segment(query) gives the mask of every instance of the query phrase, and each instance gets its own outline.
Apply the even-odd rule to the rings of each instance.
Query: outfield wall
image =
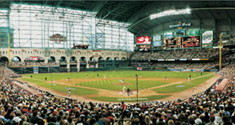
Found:
[[[55,73],[64,72],[68,72],[68,69],[65,67],[38,67],[38,73]],[[34,67],[11,67],[9,68],[18,74],[30,74],[34,73]],[[82,70],[80,71],[103,71],[118,70],[136,70],[136,68],[130,67],[121,67],[117,68],[113,67],[115,68],[90,68]],[[77,72],[78,69],[76,68],[70,68],[70,72]]]
[[[182,72],[216,72],[219,70],[215,69],[147,69],[143,68],[143,71],[165,71]],[[58,67],[54,66],[50,67],[45,67],[46,66],[42,67],[38,67],[38,73],[55,73],[64,72],[68,72],[68,69],[65,67]],[[137,70],[137,68],[135,67],[127,67],[121,66],[123,67],[106,67],[100,68],[102,67],[96,68],[91,68],[80,70],[81,71],[102,71],[119,70]],[[34,73],[34,67],[10,67],[12,70],[19,74],[29,74]],[[70,68],[70,72],[77,72],[78,69],[76,68]]]

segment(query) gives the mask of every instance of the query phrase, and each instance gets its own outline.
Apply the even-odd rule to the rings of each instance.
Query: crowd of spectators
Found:
[[[11,62],[11,66],[14,67],[26,67],[41,66],[59,66],[59,64],[55,62],[47,62],[49,63],[41,62]]]
[[[233,63],[223,68],[219,73],[224,77],[235,77],[235,63]]]
[[[219,63],[218,61],[214,62],[216,61],[206,62],[183,62],[185,61],[179,62],[163,61],[155,62],[151,62],[148,61],[144,62],[132,62],[131,65],[133,67],[139,67],[155,69],[216,69],[217,66],[218,68]],[[224,63],[224,65],[229,65],[226,63]]]
[[[208,69],[215,68],[216,65],[217,67],[218,63],[219,62],[201,62],[197,63],[191,63],[186,67],[189,69]]]
[[[210,48],[211,49],[205,48],[198,48],[196,49],[185,49],[169,50],[165,50],[154,52],[138,52],[133,54],[130,59],[131,59],[131,66],[136,67],[151,67],[151,69],[159,68],[162,69],[162,68],[167,69],[215,69],[219,67],[219,50]],[[231,50],[227,49],[223,49],[222,54],[222,65],[223,67],[230,64],[231,63],[235,62],[235,53]],[[145,61],[146,62],[152,66],[146,65],[145,65]]]
[[[136,125],[235,125],[235,81],[233,75],[235,74],[234,69],[235,65],[231,64],[223,69],[220,73],[225,77],[232,77],[226,89],[221,93],[217,93],[209,91],[195,95],[187,99],[163,102],[159,101],[146,102],[135,104],[131,104],[119,103],[115,104],[107,103],[101,103],[83,102],[66,98],[57,97],[53,95],[42,92],[42,96],[35,95],[19,87],[14,84],[14,77],[20,77],[10,70],[5,68],[0,69],[2,77],[3,77],[0,83],[0,124],[19,124],[25,125],[36,124],[41,125],[45,124],[58,125],[97,125],[95,124],[103,125],[115,124]]]
[[[217,49],[199,48],[195,49],[186,49],[168,50],[163,50],[155,52],[137,52],[132,55],[131,60],[150,60],[167,59],[186,59],[201,58],[205,58],[210,59],[208,58],[218,57],[219,53],[219,50]],[[223,52],[223,54],[227,52],[229,50],[224,49]]]

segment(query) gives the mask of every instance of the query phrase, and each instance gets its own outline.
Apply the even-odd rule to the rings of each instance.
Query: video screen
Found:
[[[191,37],[183,37],[167,38],[163,39],[163,47],[166,48],[181,48],[196,47],[200,47],[200,37],[198,36],[193,36]]]
[[[149,36],[137,36],[136,39],[136,44],[151,44],[151,37]]]
[[[138,51],[147,52],[150,50],[151,46],[152,45],[138,45],[137,48]]]
[[[195,36],[191,37],[183,37],[183,44],[184,48],[193,47],[200,47],[200,37],[198,36]]]

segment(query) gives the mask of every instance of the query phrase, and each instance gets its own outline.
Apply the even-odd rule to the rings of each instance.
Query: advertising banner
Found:
[[[178,59],[181,61],[187,61],[187,59]]]
[[[52,34],[54,35],[50,36],[50,41],[54,41],[56,44],[60,44],[62,42],[66,42],[67,40],[67,38],[66,37],[61,35],[62,34]]]
[[[177,28],[182,27],[180,28],[185,27],[189,27],[193,24],[189,23],[183,22],[178,22],[178,24],[175,24],[169,25],[169,28],[176,28],[179,27]]]
[[[207,58],[200,58],[200,60],[210,60]]]
[[[33,72],[34,74],[38,74],[38,66],[34,66],[33,68]]]
[[[154,36],[153,37],[153,47],[160,47],[162,45],[161,36],[162,35],[156,35]]]
[[[162,42],[160,41],[153,41],[153,47],[157,47],[161,46]]]
[[[141,71],[142,69],[142,67],[137,67],[137,70]]]
[[[153,41],[160,41],[161,39],[161,35],[157,35],[153,36]]]
[[[199,58],[192,58],[192,61],[199,61],[201,59]]]
[[[180,69],[170,69],[170,71],[180,72],[182,70]]]
[[[151,44],[151,37],[149,36],[137,36],[136,39],[136,44]]]
[[[89,68],[95,68],[95,65],[89,65]]]
[[[200,37],[198,36],[194,36],[190,37],[183,37],[183,44],[184,48],[193,47],[200,47]]]
[[[208,44],[212,42],[213,40],[213,31],[205,31],[202,35],[202,44]]]
[[[191,69],[181,69],[181,71],[187,72],[191,72]]]
[[[166,59],[166,61],[175,61],[175,59]]]
[[[190,29],[187,31],[187,35],[190,36],[199,36],[200,34],[199,33],[199,29]]]
[[[173,33],[175,33],[174,36],[177,37],[181,37],[185,36],[185,30],[175,30],[177,31]]]
[[[172,38],[173,37],[173,33],[171,32],[168,32],[164,33],[163,37],[166,38]]]
[[[193,72],[203,72],[205,70],[201,69],[192,69]]]
[[[164,59],[157,59],[157,61],[164,61]]]
[[[38,60],[38,56],[32,56],[31,59],[33,61],[37,61]]]

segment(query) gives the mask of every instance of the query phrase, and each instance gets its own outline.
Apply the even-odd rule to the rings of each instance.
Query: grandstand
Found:
[[[35,124],[42,125],[46,124],[77,125],[207,125],[235,125],[235,52],[234,32],[235,15],[235,2],[231,0],[224,1],[220,0],[212,1],[181,1],[158,0],[152,1],[125,1],[47,0],[0,0],[0,105],[0,124],[10,124],[26,125]]]

